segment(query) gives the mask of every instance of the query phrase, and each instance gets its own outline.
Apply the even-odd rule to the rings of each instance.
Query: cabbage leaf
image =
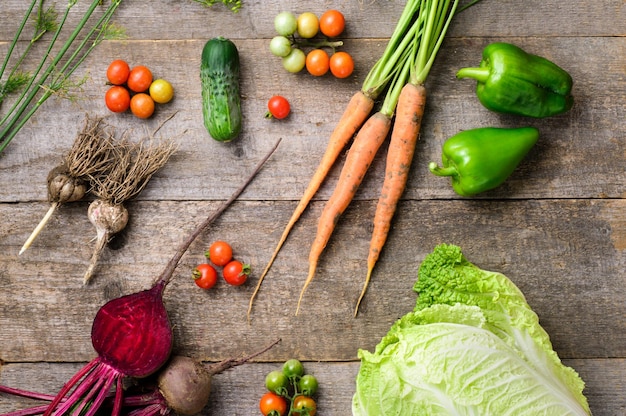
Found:
[[[359,350],[360,365],[352,407],[353,415],[509,415],[514,416],[559,415],[590,415],[588,404],[583,394],[584,383],[575,370],[562,364],[538,318],[514,283],[502,274],[483,270],[468,261],[458,246],[441,244],[422,261],[414,289],[419,295],[415,309],[397,321],[372,352]]]

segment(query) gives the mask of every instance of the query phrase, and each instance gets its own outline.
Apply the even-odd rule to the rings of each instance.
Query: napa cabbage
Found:
[[[398,320],[372,352],[359,350],[358,355],[361,361],[352,404],[352,415],[382,416],[387,415],[412,416],[465,415],[532,416],[591,415],[584,393],[584,383],[575,370],[562,364],[538,318],[514,283],[503,274],[480,269],[465,258],[458,246],[442,244],[426,257],[420,266],[414,289],[419,295],[414,310]]]

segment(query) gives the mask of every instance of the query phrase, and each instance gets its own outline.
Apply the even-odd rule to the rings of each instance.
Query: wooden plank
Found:
[[[200,39],[220,35],[236,39],[271,38],[275,33],[273,25],[274,16],[285,9],[296,14],[306,11],[320,14],[329,7],[337,8],[347,15],[346,38],[389,38],[406,1],[339,1],[329,6],[328,2],[313,2],[302,0],[286,1],[270,0],[261,3],[245,1],[240,13],[234,14],[220,4],[210,8],[205,8],[191,0],[163,0],[152,4],[148,7],[138,7],[131,2],[124,1],[116,12],[115,21],[124,27],[129,38],[153,40],[170,39]],[[527,0],[522,4],[513,0],[493,1],[485,0],[480,4],[458,15],[450,31],[452,36],[557,36],[606,36],[623,35],[625,29],[624,4],[619,0],[600,0],[592,2],[581,0],[572,1],[565,5],[553,1]],[[15,23],[0,27],[0,41],[12,39],[19,21],[23,18],[28,2],[20,0],[4,0],[2,6],[3,21]],[[71,12],[67,27],[73,27],[91,2],[80,0]],[[29,27],[25,33],[30,34],[33,29]]]
[[[358,319],[351,315],[365,276],[367,250],[375,201],[358,202],[347,209],[321,260],[317,276],[305,295],[302,313],[295,318],[295,301],[306,276],[308,251],[316,221],[323,205],[315,202],[296,228],[279,256],[256,301],[251,325],[245,317],[251,291],[277,240],[293,204],[277,202],[238,202],[190,248],[165,295],[175,328],[177,344],[184,352],[221,359],[229,356],[232,343],[261,345],[278,336],[284,341],[270,356],[282,358],[295,352],[311,360],[354,360],[358,348],[372,348],[395,320],[413,308],[416,295],[411,291],[421,259],[441,242],[459,244],[472,262],[486,269],[502,272],[519,285],[554,341],[556,350],[566,358],[623,357],[626,353],[625,266],[626,221],[624,200],[542,200],[530,201],[403,201]],[[0,358],[6,361],[86,360],[94,356],[88,337],[95,310],[109,299],[149,287],[184,236],[216,207],[216,203],[202,201],[182,202],[159,202],[130,203],[131,222],[129,228],[113,241],[104,256],[95,282],[83,288],[81,280],[89,259],[95,231],[85,217],[86,204],[73,204],[58,214],[29,251],[17,258],[17,251],[31,229],[0,234],[0,259],[2,351]],[[210,242],[217,238],[233,242],[237,256],[252,264],[254,272],[248,285],[238,288],[222,285],[208,293],[197,290],[188,276]],[[46,205],[34,204],[0,205],[0,213],[12,230],[20,224],[33,224]],[[309,333],[344,334],[333,342],[310,342]]]
[[[16,186],[10,181],[0,181],[0,202],[46,200],[45,180],[48,172],[69,149],[87,113],[93,116],[110,116],[108,121],[121,132],[132,130],[135,138],[145,136],[175,111],[179,113],[160,130],[160,137],[173,138],[179,145],[179,151],[164,170],[158,174],[139,198],[154,200],[226,199],[238,185],[243,172],[252,168],[280,136],[284,139],[281,147],[256,186],[247,191],[243,197],[258,200],[296,200],[300,197],[320,158],[329,136],[350,96],[359,89],[366,72],[385,47],[380,41],[358,41],[345,46],[355,54],[358,70],[351,80],[314,79],[304,74],[292,75],[283,70],[279,60],[265,51],[266,40],[238,41],[242,62],[242,81],[244,130],[238,141],[225,145],[210,138],[202,123],[199,77],[199,61],[203,41],[104,43],[85,64],[91,76],[73,101],[51,98],[9,146],[0,160],[0,176],[28,178],[34,186]],[[455,79],[454,74],[460,67],[478,65],[481,49],[493,39],[453,39],[445,45],[428,82],[429,99],[424,123],[405,199],[456,198],[445,178],[438,178],[428,172],[427,162],[440,160],[441,146],[446,138],[464,129],[491,125],[504,126],[534,125],[541,131],[540,141],[505,185],[497,190],[484,194],[479,198],[619,198],[624,195],[626,179],[626,160],[623,156],[626,128],[615,120],[626,120],[624,65],[624,38],[564,38],[517,39],[513,41],[533,52],[544,52],[571,72],[576,82],[574,92],[578,102],[568,114],[541,120],[531,120],[494,114],[483,108],[475,97],[473,81]],[[112,116],[104,106],[104,71],[112,58],[133,56],[132,61],[154,68],[155,76],[170,79],[177,92],[173,102],[160,108],[153,119],[141,124],[130,114]],[[383,147],[356,199],[377,199],[383,175],[385,147]],[[264,119],[267,99],[275,93],[286,95],[292,103],[293,111],[289,119],[278,122]],[[317,198],[328,198],[332,186],[323,186]],[[340,171],[336,168],[327,182],[333,184]],[[180,62],[185,62],[186,71],[180,71]],[[324,95],[332,105],[319,101]],[[571,54],[570,50],[581,50],[581,54]],[[607,54],[605,50],[616,50],[617,54]],[[601,72],[602,77],[588,75]]]
[[[248,414],[256,411],[265,374],[288,358],[299,357],[320,380],[320,415],[348,415],[358,367],[357,349],[372,349],[396,319],[412,309],[417,295],[411,291],[420,262],[438,242],[460,244],[470,261],[485,269],[505,273],[522,289],[563,360],[581,373],[594,416],[626,414],[626,322],[626,222],[624,201],[626,177],[625,35],[624,2],[618,0],[576,1],[564,5],[555,1],[486,1],[457,16],[428,79],[429,102],[409,183],[359,317],[354,319],[351,312],[363,282],[373,213],[384,174],[384,146],[323,255],[318,274],[305,295],[302,314],[294,317],[295,303],[306,274],[308,251],[319,214],[340,172],[337,165],[285,245],[259,295],[250,323],[245,314],[253,287],[317,163],[341,111],[383,49],[405,1],[245,2],[241,13],[234,14],[219,4],[208,10],[190,0],[164,0],[142,7],[123,1],[115,20],[127,29],[128,40],[102,42],[73,78],[86,80],[81,89],[72,90],[74,100],[50,98],[0,157],[0,347],[0,383],[54,393],[82,364],[94,357],[89,335],[95,311],[109,299],[149,287],[184,236],[234,190],[280,136],[281,147],[240,199],[190,247],[166,292],[165,302],[175,327],[175,351],[211,362],[249,351],[280,337],[282,342],[254,363],[217,375],[210,407],[201,414]],[[139,122],[129,114],[110,116],[109,122],[137,138],[155,129],[169,114],[179,112],[160,132],[180,144],[179,151],[139,197],[128,204],[132,219],[127,229],[109,243],[94,283],[84,288],[80,282],[91,252],[95,232],[86,217],[88,201],[63,206],[27,253],[16,254],[29,233],[47,209],[45,177],[71,145],[85,115],[109,115],[103,104],[105,68],[114,57],[151,67],[157,76],[172,81],[177,97],[146,122]],[[472,81],[454,79],[459,67],[478,65],[482,48],[492,41],[509,41],[557,62],[574,76],[575,107],[565,115],[538,121],[492,114],[477,102]],[[468,200],[454,194],[446,180],[429,174],[427,162],[439,159],[442,141],[460,130],[487,125],[515,126],[531,123],[541,131],[540,141],[503,187]],[[276,13],[283,10],[320,12],[332,6],[347,14],[344,49],[353,54],[357,65],[353,76],[345,80],[287,74],[267,49]],[[199,76],[200,53],[205,40],[218,35],[231,37],[241,54],[244,130],[238,141],[225,145],[211,140],[202,124]],[[251,282],[236,289],[222,284],[209,293],[198,290],[188,276],[209,243],[220,237],[232,242],[237,256],[253,264]],[[2,0],[0,7],[0,58],[4,55],[28,1]],[[267,99],[278,92],[292,102],[292,116],[281,121],[263,119]],[[80,0],[69,16],[68,27],[72,27],[90,2]],[[0,395],[0,412],[27,405]]]
[[[200,414],[205,416],[229,414],[256,414],[258,407],[258,401],[264,392],[263,381],[268,372],[280,367],[280,362],[255,362],[231,369],[214,377],[212,391],[209,404]],[[622,376],[626,370],[626,359],[587,359],[585,360],[564,360],[564,364],[575,368],[586,381],[585,393],[594,416],[622,416],[626,410],[626,390]],[[359,367],[358,362],[327,363],[313,362],[304,362],[305,370],[318,378],[320,387],[318,397],[318,414],[342,416],[350,413],[351,400],[355,390],[355,380]],[[80,368],[80,364],[60,364],[38,363],[36,364],[14,364],[3,366],[0,373],[0,384],[54,394],[72,374]],[[40,404],[41,402],[16,398],[0,394],[0,413]]]

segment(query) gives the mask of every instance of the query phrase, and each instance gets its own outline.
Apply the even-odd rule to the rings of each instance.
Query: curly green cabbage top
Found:
[[[419,295],[415,309],[397,321],[372,353],[360,349],[361,364],[352,407],[353,415],[487,415],[510,416],[590,415],[588,404],[583,394],[584,383],[573,369],[562,364],[538,318],[526,301],[521,291],[503,274],[482,270],[468,261],[457,246],[444,244],[437,246],[422,262],[414,289]]]

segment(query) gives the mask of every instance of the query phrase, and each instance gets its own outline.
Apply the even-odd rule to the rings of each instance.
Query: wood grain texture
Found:
[[[128,40],[102,42],[75,76],[87,82],[72,93],[74,100],[50,98],[0,157],[0,383],[52,393],[81,365],[95,356],[89,338],[93,315],[107,300],[149,287],[186,235],[229,196],[280,137],[280,148],[244,193],[188,250],[164,296],[175,327],[175,352],[211,362],[247,353],[280,337],[282,342],[254,362],[217,375],[210,406],[202,415],[255,413],[266,373],[288,358],[299,357],[320,380],[319,415],[348,415],[358,367],[357,349],[373,349],[392,323],[414,307],[416,296],[412,289],[420,262],[440,242],[460,244],[468,259],[484,269],[505,273],[521,288],[548,333],[559,356],[582,375],[594,416],[620,416],[626,413],[626,162],[625,4],[621,0],[575,1],[565,5],[556,1],[487,0],[457,16],[428,79],[428,102],[410,178],[358,318],[351,315],[364,280],[372,219],[383,178],[386,144],[381,149],[353,202],[341,219],[302,303],[302,314],[294,316],[297,297],[306,276],[308,251],[322,207],[339,175],[340,163],[334,168],[281,251],[256,300],[251,322],[245,320],[249,297],[289,217],[323,153],[327,140],[345,105],[381,53],[405,2],[399,1],[247,1],[236,16],[219,4],[207,9],[190,0],[166,0],[144,4],[125,0],[115,18],[127,30]],[[88,201],[63,205],[28,251],[18,257],[19,248],[47,209],[45,176],[70,147],[87,114],[109,116],[106,121],[135,138],[146,136],[173,113],[177,113],[156,136],[176,140],[180,149],[138,197],[127,203],[131,218],[128,228],[109,243],[92,284],[84,288],[81,282],[96,235],[86,216]],[[491,114],[476,100],[473,81],[454,79],[459,67],[478,65],[482,48],[492,41],[508,41],[555,61],[573,75],[575,104],[569,113],[541,121]],[[520,126],[528,123],[540,129],[540,141],[504,185],[470,200],[454,194],[446,179],[429,174],[427,162],[439,160],[443,141],[460,130],[483,126]],[[274,15],[283,10],[321,12],[330,7],[342,10],[348,19],[344,49],[354,55],[357,69],[347,80],[288,74],[267,50]],[[199,77],[200,53],[206,39],[219,35],[233,39],[241,54],[244,130],[237,141],[227,144],[213,141],[202,125]],[[151,119],[141,123],[129,114],[110,116],[103,104],[105,67],[116,57],[147,66],[174,85],[177,96]],[[189,275],[209,244],[219,238],[232,242],[236,256],[252,264],[250,283],[237,289],[220,283],[211,293],[197,290]],[[0,1],[0,58],[4,55],[25,6],[24,0]],[[292,115],[283,121],[264,119],[268,97],[282,93],[291,101]],[[0,412],[22,407],[28,402],[0,395]],[[88,2],[79,0],[67,23],[74,24]]]

